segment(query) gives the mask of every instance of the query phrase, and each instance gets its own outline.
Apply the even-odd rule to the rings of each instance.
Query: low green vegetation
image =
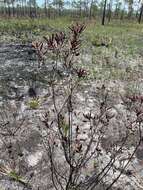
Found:
[[[28,183],[27,183],[25,179],[18,174],[17,173],[16,171],[11,169],[10,167],[2,165],[0,165],[0,174],[2,174],[10,178],[15,181],[16,181],[24,185],[25,186],[29,186],[30,187]]]
[[[38,99],[33,99],[29,101],[28,104],[29,108],[31,109],[35,109],[39,108],[40,104]]]
[[[133,23],[128,22],[113,21],[105,26],[101,26],[100,22],[99,22],[95,20],[90,21],[88,20],[82,20],[82,19],[73,21],[70,17],[61,17],[63,18],[49,19],[45,18],[41,19],[0,19],[0,26],[1,40],[2,40],[4,35],[6,35],[7,36],[6,41],[11,40],[22,40],[26,42],[27,38],[28,39],[32,41],[35,36],[36,40],[38,36],[39,38],[44,35],[51,34],[52,32],[61,31],[65,30],[66,27],[72,23],[75,22],[79,21],[87,23],[87,28],[85,32],[85,35],[87,42],[91,42],[94,46],[95,45],[99,46],[102,42],[106,45],[110,45],[114,47],[116,46],[120,48],[127,49],[129,53],[132,53],[134,49],[135,50],[140,47],[141,49],[142,45],[143,25],[143,24]]]
[[[138,69],[134,66],[139,64],[135,62],[143,56],[143,45],[142,47],[143,39],[143,24],[139,24],[133,21],[125,20],[122,22],[118,20],[112,20],[112,22],[106,24],[106,26],[102,26],[99,20],[77,19],[73,19],[69,17],[59,17],[61,18],[50,19],[46,18],[34,19],[27,18],[23,19],[17,19],[13,18],[9,19],[0,19],[0,32],[1,36],[0,40],[4,43],[8,43],[15,42],[25,44],[30,43],[33,41],[39,41],[43,40],[43,36],[47,36],[51,34],[56,32],[63,31],[68,32],[68,27],[71,23],[80,22],[85,22],[86,28],[84,35],[84,39],[82,54],[82,59],[80,59],[81,64],[87,67],[91,74],[92,78],[97,79],[103,78],[108,79],[118,79],[127,80],[130,78],[132,78],[133,71],[138,71]]]

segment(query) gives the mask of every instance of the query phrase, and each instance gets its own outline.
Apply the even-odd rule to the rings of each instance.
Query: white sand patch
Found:
[[[35,153],[30,155],[27,157],[28,165],[30,166],[34,166],[38,164],[38,163],[42,158],[43,152],[40,152],[39,151],[35,152]]]

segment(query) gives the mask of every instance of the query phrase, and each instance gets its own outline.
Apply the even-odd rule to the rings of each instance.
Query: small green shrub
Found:
[[[40,105],[40,103],[38,99],[33,99],[29,101],[28,104],[29,108],[32,109],[37,109]]]

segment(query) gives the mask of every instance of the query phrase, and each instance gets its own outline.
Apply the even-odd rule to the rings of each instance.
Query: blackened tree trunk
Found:
[[[7,10],[6,1],[4,0],[4,16],[6,16],[7,12]]]
[[[109,3],[108,8],[108,22],[110,22],[111,18],[111,13],[112,15],[111,10],[111,3]]]
[[[89,12],[89,19],[93,18],[92,17],[92,10],[93,4],[93,0],[92,0],[90,5]]]
[[[15,15],[15,11],[14,4],[14,0],[11,1],[12,10],[13,18]]]
[[[104,6],[102,18],[102,25],[105,25],[105,20],[106,12],[106,8],[107,0],[104,1]]]
[[[123,20],[124,16],[124,11],[125,13],[124,8],[121,12],[120,20]]]
[[[9,2],[7,3],[8,7],[8,16],[10,19],[11,15],[11,10]]]
[[[49,16],[48,15],[47,6],[47,0],[45,0],[45,1],[44,5],[45,3],[44,7],[45,13],[45,17]]]
[[[140,24],[141,22],[141,21],[143,13],[143,3],[142,3],[139,16],[138,21]]]

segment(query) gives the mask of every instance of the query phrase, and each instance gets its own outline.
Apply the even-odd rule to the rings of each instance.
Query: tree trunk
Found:
[[[120,20],[123,20],[124,16],[124,10],[122,10],[120,18]]]
[[[143,5],[142,3],[139,16],[138,21],[139,25],[141,22],[143,11]]]
[[[10,19],[11,15],[11,9],[9,3],[8,4],[8,16]]]
[[[45,16],[46,18],[48,14],[47,9],[47,0],[45,0],[45,7],[44,5],[45,12]]]
[[[89,12],[89,19],[93,18],[92,17],[92,12],[93,0],[92,0],[90,5]]]
[[[111,18],[111,3],[109,3],[108,10],[108,22],[110,22]]]
[[[102,25],[105,25],[105,20],[106,12],[106,8],[107,0],[105,0],[104,5],[103,13],[102,18]]]
[[[14,18],[15,15],[15,10],[14,6],[14,2],[13,0],[11,4],[12,6],[12,14]]]

